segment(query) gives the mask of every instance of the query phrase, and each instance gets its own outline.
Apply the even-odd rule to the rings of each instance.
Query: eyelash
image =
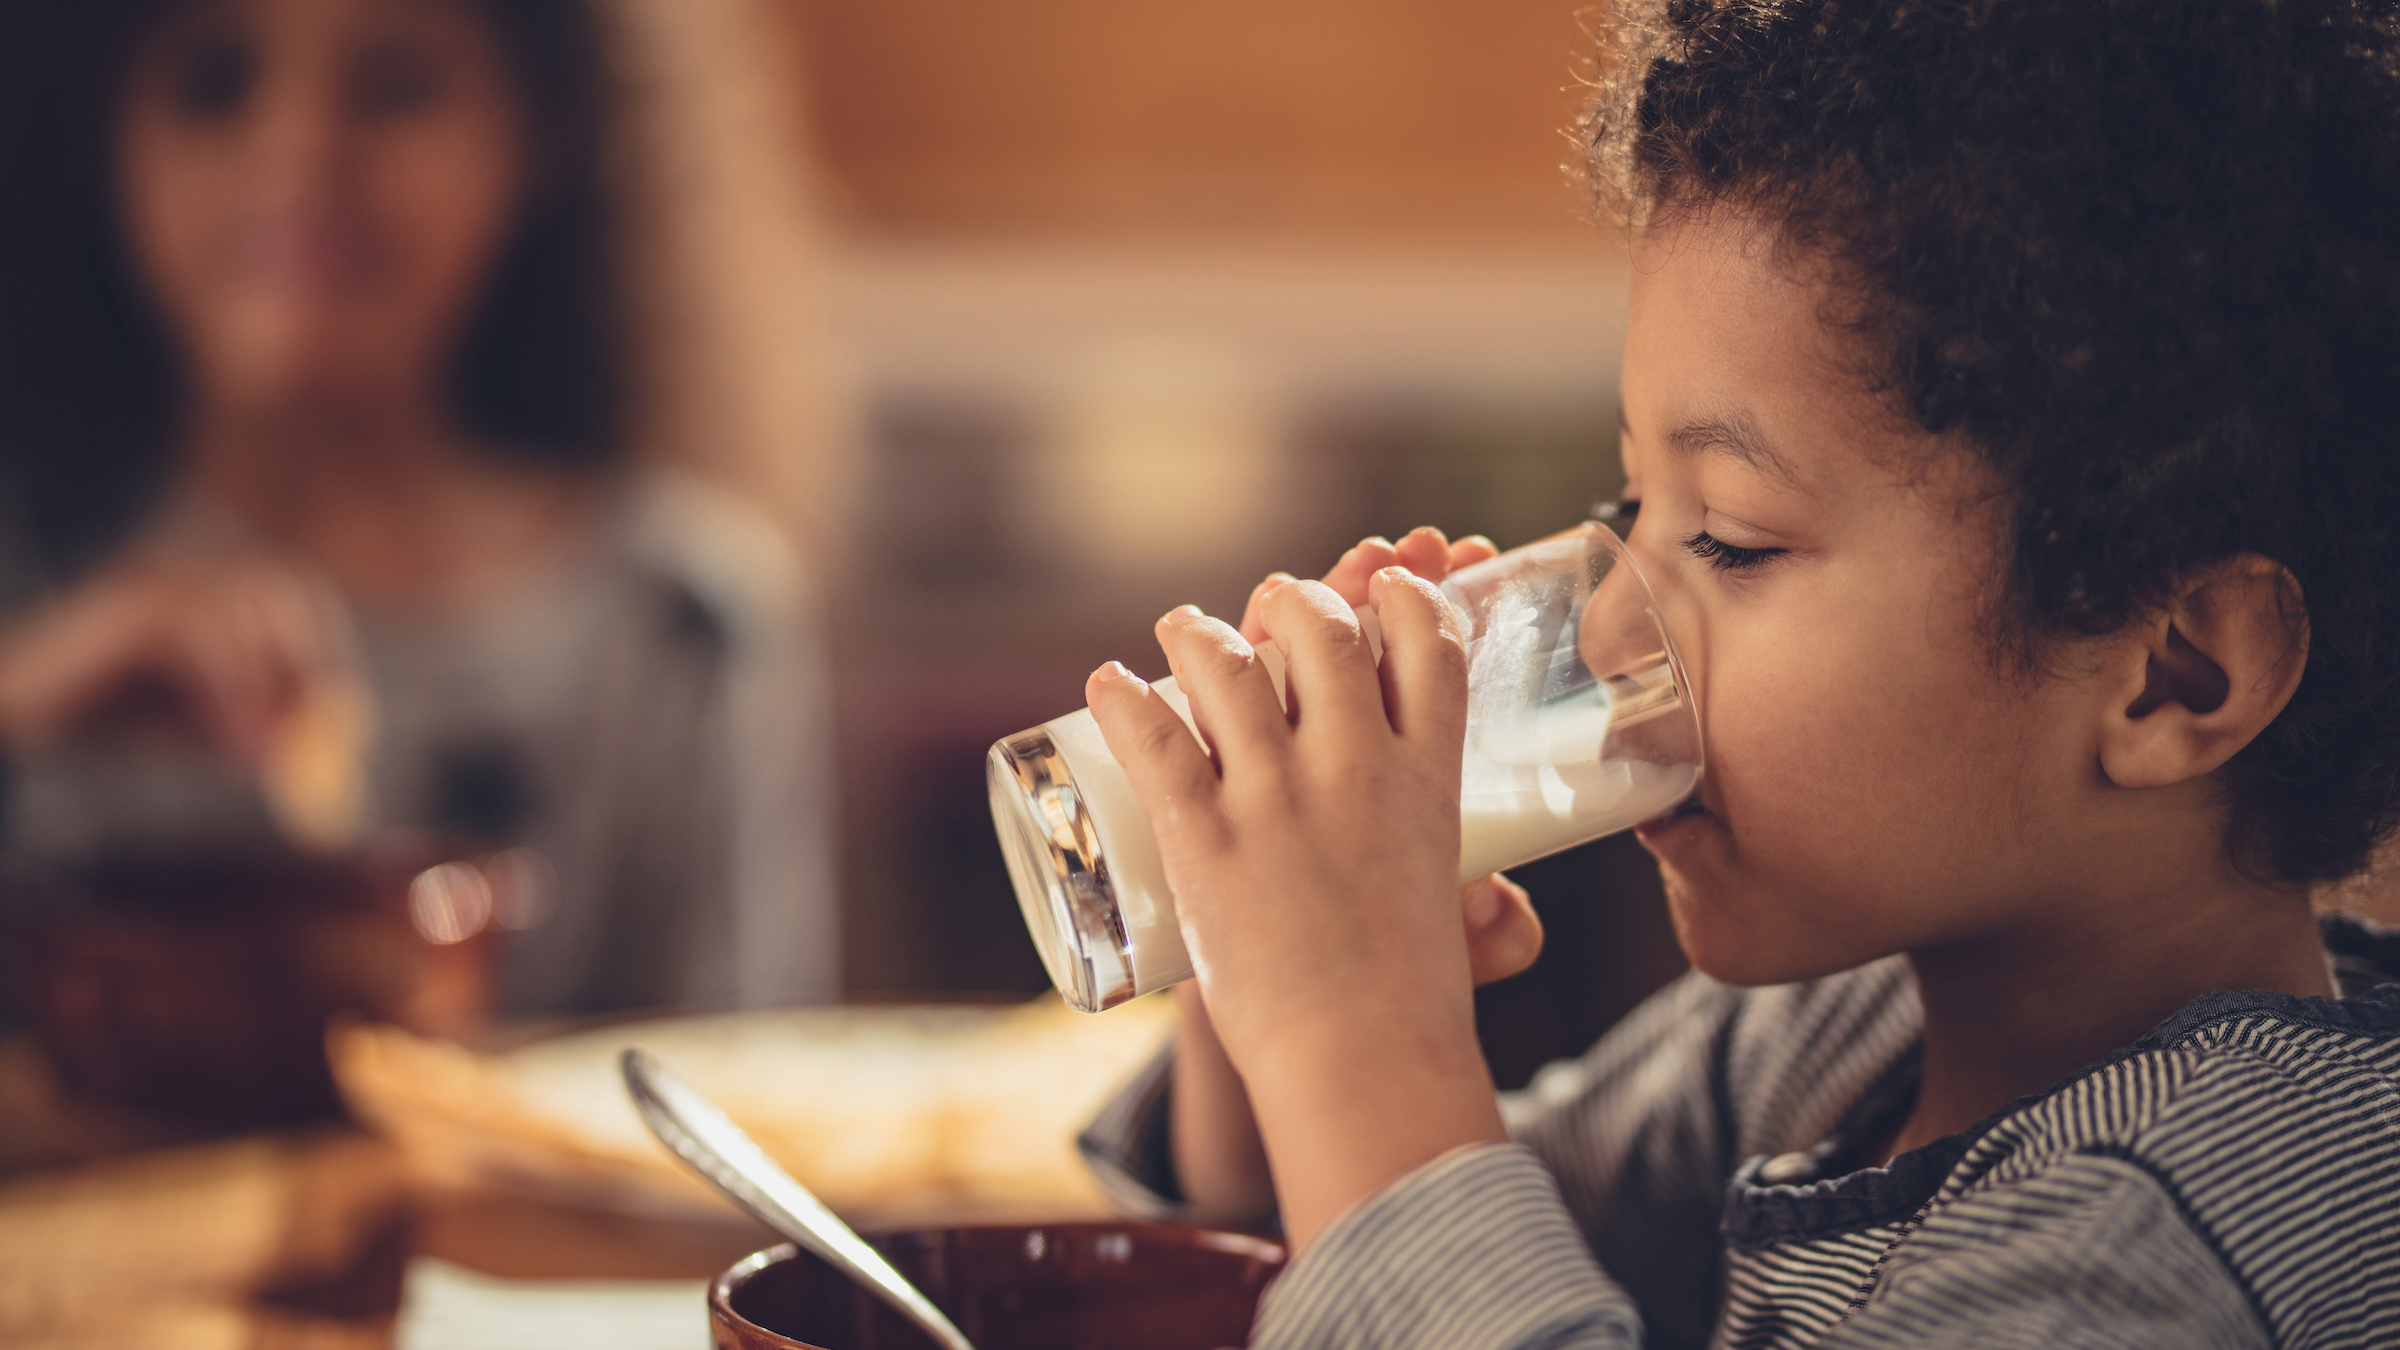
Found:
[[[1721,571],[1740,572],[1760,567],[1787,551],[1779,548],[1745,548],[1728,544],[1702,531],[1683,538],[1682,545],[1689,553]]]

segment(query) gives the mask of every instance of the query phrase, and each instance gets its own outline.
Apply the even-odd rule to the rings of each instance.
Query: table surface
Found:
[[[715,1219],[698,1187],[677,1208],[637,1187],[601,1187],[619,1203],[663,1206],[650,1214],[576,1206],[569,1197],[613,1173],[523,1171],[504,1149],[470,1167],[442,1166],[446,1153],[401,1130],[404,1147],[355,1125],[336,1123],[211,1138],[72,1093],[26,1034],[0,1035],[0,1344],[14,1349],[142,1344],[207,1347],[390,1345],[408,1261],[427,1256],[491,1276],[528,1279],[704,1279],[779,1239],[727,1203]],[[1089,1069],[1095,1027],[1124,1033],[1127,1066],[1150,1054],[1162,1028],[1156,1016],[1103,1023],[1009,1004],[976,1031],[1002,1039],[972,1042],[988,1060],[997,1044],[1031,1056],[1072,1055]],[[1024,1159],[1013,1157],[1006,1202],[956,1186],[938,1187],[888,1216],[914,1226],[1065,1214],[1091,1196],[1054,1196],[1058,1209],[1025,1193]],[[472,1096],[481,1083],[444,1080],[449,1061],[394,1061],[396,1073]],[[490,1033],[475,1048],[491,1052],[531,1040],[564,1047],[559,1026]],[[684,1030],[704,1044],[726,1028],[701,1017]],[[894,1025],[922,1040],[921,1008]],[[826,1035],[859,1030],[838,1017]]]
[[[776,1240],[762,1227],[729,1211],[722,1221],[613,1215],[495,1191],[435,1191],[413,1182],[397,1149],[348,1125],[152,1148],[69,1166],[23,1172],[0,1181],[0,1341],[16,1347],[118,1346],[135,1342],[197,1347],[388,1346],[406,1261],[433,1256],[487,1274],[510,1277],[704,1278]]]

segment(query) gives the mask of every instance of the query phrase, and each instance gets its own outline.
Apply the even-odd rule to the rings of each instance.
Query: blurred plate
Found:
[[[1153,996],[1096,1017],[1077,1014],[1049,995],[1016,1007],[842,1007],[678,1018],[577,1032],[499,1055],[481,1054],[380,1024],[337,1024],[328,1043],[336,1081],[353,1114],[397,1142],[421,1176],[439,1186],[504,1188],[550,1200],[636,1213],[729,1214],[731,1206],[683,1170],[647,1133],[626,1098],[615,1061],[622,1047],[641,1045],[714,1101],[828,1204],[857,1222],[896,1223],[933,1219],[1103,1216],[1113,1210],[1074,1148],[1074,1137],[1122,1082],[1158,1051],[1174,1018],[1171,1000]]]

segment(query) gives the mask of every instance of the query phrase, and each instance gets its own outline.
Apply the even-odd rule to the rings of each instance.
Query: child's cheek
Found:
[[[1892,686],[1872,660],[1811,644],[1804,628],[1775,629],[1748,641],[1720,629],[1706,692],[1709,767],[1703,802],[1715,816],[1644,835],[1667,875],[1680,938],[1695,963],[1715,976],[1744,984],[1770,983],[1828,973],[1886,953],[1890,936],[1906,926],[1886,869],[1911,846],[1910,780],[1923,772],[1913,717],[1892,715],[1915,701],[1912,691]]]

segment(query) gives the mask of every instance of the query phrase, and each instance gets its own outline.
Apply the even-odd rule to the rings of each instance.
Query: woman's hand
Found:
[[[272,751],[276,731],[339,670],[330,603],[320,589],[294,570],[256,556],[220,556],[142,548],[110,564],[0,633],[0,742],[17,751],[38,750],[70,736],[137,684],[160,685],[209,744],[254,764]]]
[[[1457,886],[1459,770],[1465,706],[1464,639],[1453,611],[1431,582],[1398,563],[1404,547],[1431,554],[1440,536],[1421,531],[1397,548],[1374,540],[1347,555],[1331,580],[1357,584],[1380,616],[1386,650],[1379,670],[1337,586],[1273,578],[1253,600],[1251,618],[1288,660],[1288,714],[1242,633],[1187,606],[1161,619],[1159,638],[1215,754],[1205,753],[1161,698],[1115,663],[1095,674],[1088,689],[1095,717],[1151,813],[1215,1030],[1247,1086],[1277,1177],[1287,1231],[1302,1245],[1343,1209],[1453,1146],[1505,1137],[1474,1035],[1470,957]]]

